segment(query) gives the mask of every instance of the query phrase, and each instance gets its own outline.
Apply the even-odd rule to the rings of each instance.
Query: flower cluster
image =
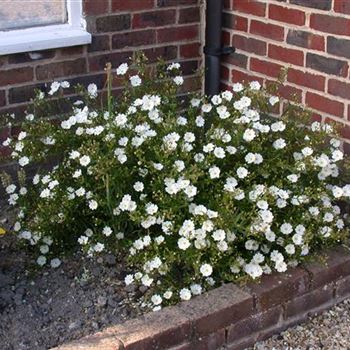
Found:
[[[315,122],[309,127],[303,126],[298,115],[305,113],[290,105],[279,120],[267,116],[272,107],[280,102],[277,96],[269,94],[256,81],[246,85],[235,83],[232,90],[210,97],[192,97],[185,108],[175,94],[183,82],[178,62],[161,68],[155,76],[149,77],[144,68],[130,67],[125,62],[116,69],[116,76],[125,79],[125,92],[117,99],[109,98],[106,108],[100,110],[96,85],[89,85],[84,99],[75,102],[70,113],[58,123],[42,120],[34,114],[29,116],[17,138],[4,141],[13,148],[12,155],[21,168],[60,155],[59,163],[47,171],[37,172],[30,185],[12,183],[7,176],[3,176],[9,203],[20,208],[14,229],[20,238],[38,249],[37,263],[42,266],[50,263],[53,268],[60,264],[59,255],[78,245],[90,258],[102,252],[123,252],[133,272],[125,277],[125,284],[139,284],[149,289],[143,305],[157,310],[167,304],[189,299],[222,282],[235,280],[245,275],[255,278],[273,271],[284,272],[288,267],[297,265],[313,250],[320,246],[338,242],[346,236],[346,226],[339,202],[350,199],[350,186],[341,182],[340,175],[344,159],[340,141],[333,137],[333,127]],[[68,84],[55,82],[48,93],[53,95]],[[45,99],[41,92],[40,103]]]

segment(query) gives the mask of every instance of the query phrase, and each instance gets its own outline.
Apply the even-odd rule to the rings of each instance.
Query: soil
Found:
[[[64,259],[60,267],[56,269],[47,268],[38,272],[33,270],[33,258],[16,244],[16,238],[9,233],[0,237],[0,350],[39,350],[48,349],[71,340],[93,333],[109,325],[119,323],[136,316],[138,311],[131,301],[135,296],[135,291],[125,289],[124,280],[125,273],[124,265],[112,255],[107,255],[94,261],[88,260],[79,254],[71,258]],[[9,212],[3,208],[0,220],[0,227],[7,227]]]

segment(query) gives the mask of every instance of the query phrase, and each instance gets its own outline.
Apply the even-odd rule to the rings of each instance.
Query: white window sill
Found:
[[[82,45],[91,43],[91,34],[81,27],[74,27],[68,24],[63,24],[61,25],[55,25],[43,27],[39,27],[20,30],[16,30],[5,32],[0,32],[0,55],[10,54],[24,52],[29,52],[47,49],[51,49],[55,48]]]

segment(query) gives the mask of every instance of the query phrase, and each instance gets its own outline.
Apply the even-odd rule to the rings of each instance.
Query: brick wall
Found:
[[[249,81],[255,79],[264,82],[275,79],[278,75],[282,67],[289,67],[286,88],[280,91],[283,97],[288,98],[291,94],[295,94],[299,101],[309,106],[315,113],[315,117],[324,121],[335,120],[342,125],[342,137],[350,143],[350,85],[349,81],[350,47],[350,0],[342,0],[226,0],[225,4],[223,37],[226,45],[234,45],[237,49],[236,54],[224,60],[222,77],[224,85],[230,85],[234,82],[244,80]],[[346,147],[350,149],[349,143]]]
[[[160,56],[166,60],[182,62],[185,79],[183,92],[200,88],[200,80],[194,73],[201,65],[201,53],[200,0],[83,0],[84,9],[89,31],[93,35],[92,44],[88,45],[4,56],[0,56],[0,115],[9,112],[15,112],[19,119],[33,94],[34,88],[46,89],[46,84],[54,80],[67,80],[73,83],[81,83],[86,85],[94,81],[102,89],[104,82],[104,67],[107,62],[112,62],[114,67],[127,60],[135,50],[143,50],[153,63]],[[12,130],[0,130],[0,140],[4,138]]]

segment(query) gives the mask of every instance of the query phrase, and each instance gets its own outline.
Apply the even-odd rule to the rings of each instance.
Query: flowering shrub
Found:
[[[123,251],[133,272],[125,277],[126,284],[136,283],[150,288],[144,305],[157,309],[164,305],[189,298],[215,285],[247,275],[255,278],[272,271],[285,272],[289,264],[295,266],[317,247],[338,242],[347,235],[343,215],[337,201],[350,199],[350,185],[342,184],[339,175],[344,156],[331,126],[313,122],[309,128],[304,126],[306,112],[290,104],[281,119],[269,118],[268,113],[279,100],[277,96],[269,94],[255,81],[248,85],[234,84],[233,89],[212,97],[192,98],[185,108],[177,96],[177,91],[184,81],[177,63],[166,66],[160,62],[156,73],[149,73],[140,59],[131,67],[122,63],[114,73],[107,69],[107,102],[101,108],[96,85],[92,84],[85,91],[79,87],[83,99],[74,102],[71,111],[55,123],[39,117],[47,112],[48,103],[44,93],[39,93],[34,102],[34,112],[28,115],[21,131],[15,139],[4,141],[13,148],[12,155],[22,169],[34,163],[60,158],[59,163],[49,171],[41,170],[35,175],[30,186],[26,186],[24,170],[20,171],[19,184],[14,184],[8,175],[2,175],[10,205],[19,206],[18,219],[14,226],[20,238],[38,252],[37,263],[41,266],[49,264],[54,268],[60,264],[59,256],[78,245],[90,258],[100,253]],[[125,79],[125,90],[116,100],[111,93],[113,75]],[[54,96],[62,94],[70,84],[66,82],[54,82],[48,94]]]

